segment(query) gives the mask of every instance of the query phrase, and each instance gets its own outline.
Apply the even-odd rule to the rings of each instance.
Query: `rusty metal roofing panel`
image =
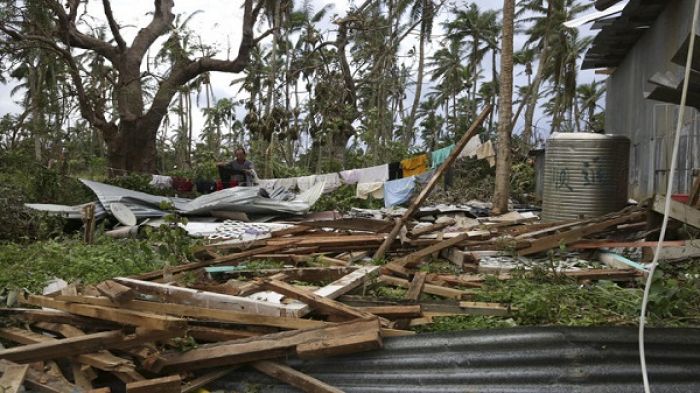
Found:
[[[542,393],[546,392],[587,393],[621,393],[642,391],[642,381],[639,363],[636,328],[591,328],[537,327],[531,328],[499,329],[430,334],[385,339],[385,348],[378,351],[312,361],[288,360],[291,366],[349,393],[378,393],[399,392],[420,393],[447,392],[451,393],[480,392]],[[647,358],[653,391],[657,393],[671,393],[700,392],[700,329],[647,329]],[[255,389],[262,392],[287,393],[299,391],[249,369],[243,368],[233,372],[214,386],[225,391]]]

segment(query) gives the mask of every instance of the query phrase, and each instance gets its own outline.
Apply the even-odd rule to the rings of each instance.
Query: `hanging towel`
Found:
[[[477,159],[484,159],[488,160],[489,164],[492,168],[496,163],[496,155],[493,144],[490,140],[479,147],[476,152]]]
[[[421,185],[424,185],[428,183],[432,177],[435,171],[431,170],[415,176],[416,182]]]
[[[431,168],[434,169],[441,165],[447,159],[454,149],[456,145],[452,144],[452,145],[433,151],[431,157]]]
[[[313,187],[317,180],[317,176],[315,175],[311,175],[309,176],[304,176],[295,178],[296,180],[296,185],[300,192],[304,192]]]
[[[422,154],[411,158],[400,161],[401,164],[403,177],[408,177],[416,175],[423,173],[427,170],[427,154]]]
[[[389,177],[389,173],[388,164],[384,164],[382,165],[365,168],[357,169],[358,175],[358,183],[366,183],[383,182],[387,181]]]
[[[480,136],[476,135],[471,138],[467,144],[457,157],[460,159],[476,156],[478,150],[482,145],[479,137]]]
[[[324,181],[325,183],[323,193],[327,193],[332,192],[338,189],[342,185],[340,177],[337,173],[328,173],[330,174],[316,175],[316,182]]]
[[[339,176],[340,176],[344,184],[354,184],[358,183],[359,179],[359,174],[358,169],[349,169],[351,170],[346,170],[339,172]]]
[[[403,175],[401,167],[401,163],[397,161],[398,162],[393,162],[388,164],[389,170],[389,180],[394,180],[399,179],[403,177]]]
[[[415,184],[416,180],[414,176],[390,181],[384,183],[384,203],[387,208],[405,203],[409,201],[415,188]]]
[[[384,182],[369,182],[367,183],[358,183],[356,191],[356,197],[360,199],[367,199],[369,195],[376,199],[382,199],[384,196]]]

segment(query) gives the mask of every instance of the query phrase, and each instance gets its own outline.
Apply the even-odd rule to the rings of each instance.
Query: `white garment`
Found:
[[[468,157],[472,157],[476,156],[478,150],[482,145],[482,144],[478,135],[474,135],[476,136],[472,137],[458,156],[460,159]]]
[[[323,192],[326,193],[332,192],[338,189],[342,184],[340,177],[337,173],[328,173],[330,174],[316,175],[316,181],[318,182],[325,181]]]
[[[384,164],[382,165],[365,168],[357,169],[358,175],[358,183],[365,183],[384,182],[389,179],[389,171],[388,164]]]
[[[352,169],[350,170],[346,170],[339,172],[339,176],[341,177],[344,184],[354,184],[358,183],[359,179],[359,174],[358,169]]]
[[[360,199],[367,199],[369,195],[376,199],[384,199],[384,182],[370,182],[368,183],[358,183],[356,191],[356,197]]]
[[[152,175],[152,179],[149,184],[150,185],[154,187],[159,189],[163,189],[172,188],[172,177],[170,176]]]
[[[484,159],[488,160],[489,164],[492,168],[496,163],[496,154],[492,142],[489,140],[484,144],[479,147],[476,152],[477,159]]]
[[[308,176],[304,176],[295,178],[297,187],[301,192],[307,191],[309,189],[317,182],[317,176],[315,175],[312,175]]]

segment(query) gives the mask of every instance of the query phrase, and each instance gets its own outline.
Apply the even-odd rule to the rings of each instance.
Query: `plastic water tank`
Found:
[[[628,199],[628,183],[630,140],[623,136],[588,133],[554,133],[547,141],[545,156],[545,170],[542,220],[549,222],[574,220],[595,217],[620,210],[625,207]]]

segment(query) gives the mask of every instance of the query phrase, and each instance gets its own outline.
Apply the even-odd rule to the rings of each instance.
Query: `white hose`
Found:
[[[645,355],[644,334],[646,312],[653,278],[658,262],[666,232],[669,216],[673,186],[674,175],[676,168],[680,137],[685,114],[685,108],[690,77],[694,48],[696,28],[700,6],[700,0],[696,0],[694,10],[689,43],[687,59],[685,67],[685,78],[683,84],[682,92],[677,124],[674,138],[674,142],[666,194],[663,220],[659,239],[649,271],[645,286],[640,316],[639,333],[639,348],[642,376],[643,374],[644,389],[645,393],[651,393]]]

